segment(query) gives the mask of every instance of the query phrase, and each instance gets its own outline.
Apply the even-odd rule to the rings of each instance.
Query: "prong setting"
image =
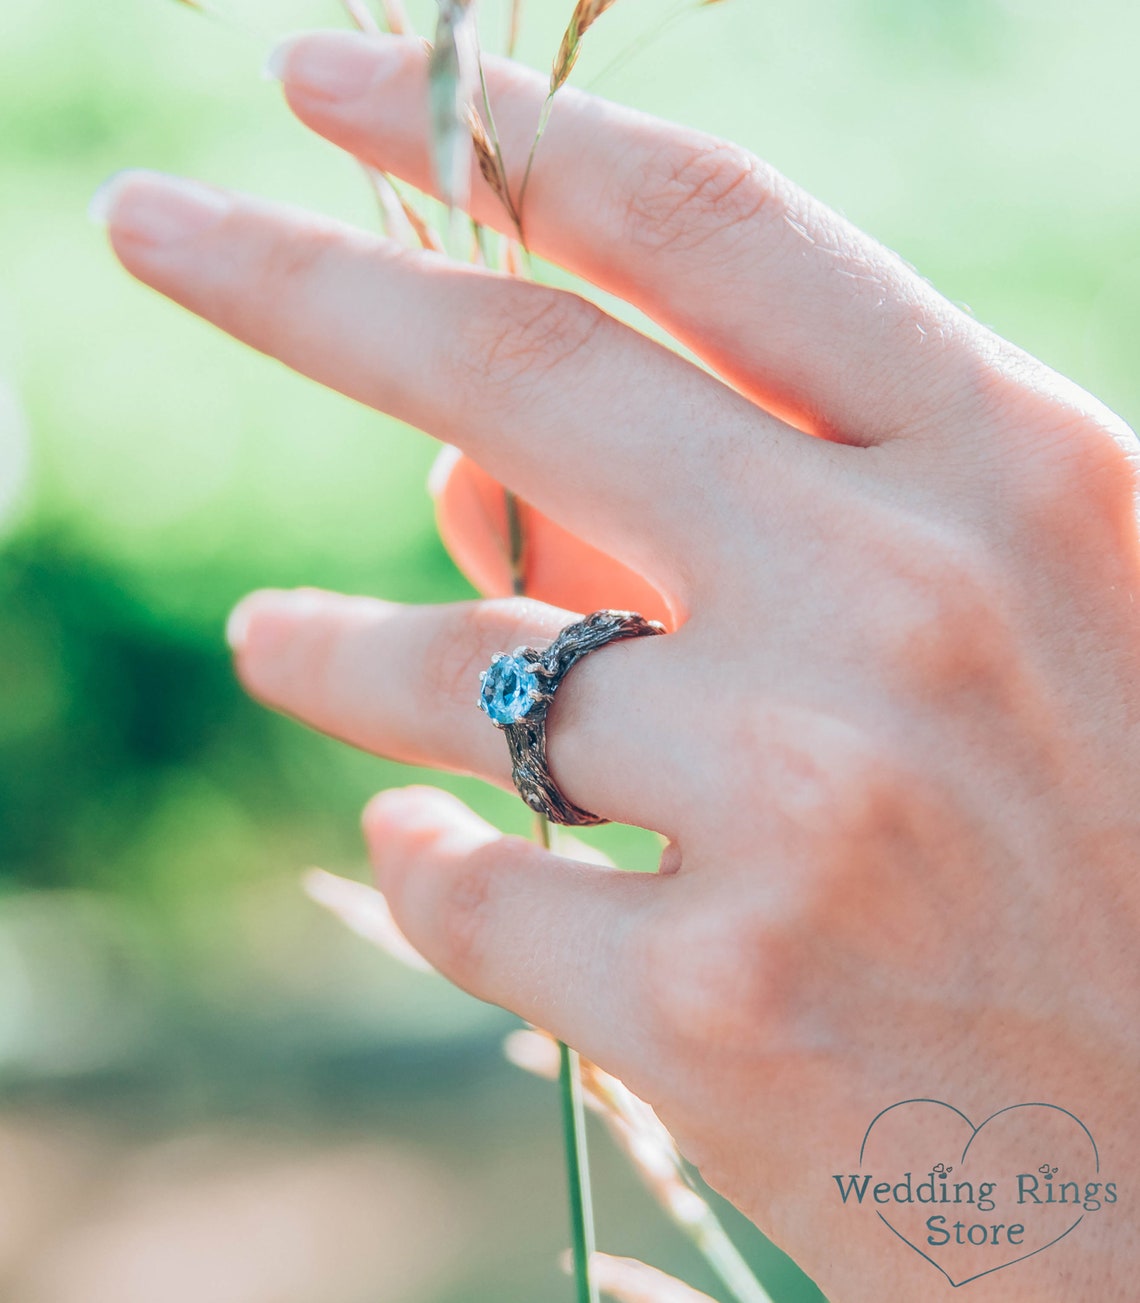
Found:
[[[546,713],[564,677],[578,660],[611,642],[666,633],[662,625],[629,611],[601,610],[567,627],[543,650],[523,646],[510,653],[496,652],[480,677],[479,708],[506,734],[516,789],[527,805],[556,823],[574,826],[598,824],[608,821],[576,805],[561,793],[549,772],[546,757]]]

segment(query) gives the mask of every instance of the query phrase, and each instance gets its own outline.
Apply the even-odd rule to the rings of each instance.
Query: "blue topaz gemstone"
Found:
[[[482,674],[479,706],[498,726],[509,726],[524,718],[541,695],[537,676],[522,657],[516,654],[497,653],[492,659],[491,666]]]

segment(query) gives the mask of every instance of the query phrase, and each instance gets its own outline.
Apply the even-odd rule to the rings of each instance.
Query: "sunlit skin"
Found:
[[[634,610],[670,625],[673,619],[661,595],[637,573],[547,518],[528,504],[518,504],[525,543],[522,570],[526,592],[556,607],[587,612],[605,607]],[[429,484],[435,498],[439,532],[455,561],[478,590],[489,597],[506,597],[514,592],[505,496],[502,486],[471,460],[448,448],[438,458]]]
[[[257,698],[365,749],[509,784],[506,746],[473,704],[478,675],[495,651],[551,636],[584,610],[625,604],[668,617],[673,635],[607,647],[572,670],[551,709],[550,765],[570,800],[607,817],[661,831],[672,843],[661,874],[627,874],[562,859],[493,829],[451,797],[425,787],[382,793],[364,816],[378,884],[412,945],[456,984],[564,1038],[653,1104],[702,1173],[807,1269],[836,1303],[921,1299],[946,1282],[874,1222],[837,1209],[828,1174],[847,1170],[870,1117],[911,1094],[947,1099],[975,1118],[1029,1098],[1061,1103],[1088,1122],[1122,1199],[1046,1253],[968,1286],[972,1303],[1135,1299],[1140,1152],[1134,1093],[1140,1062],[1140,558],[1136,528],[1137,448],[1133,434],[1093,398],[973,322],[880,246],[743,151],[568,90],[555,112],[527,193],[526,232],[535,251],[640,307],[708,364],[706,372],[572,296],[406,250],[309,214],[140,174],[120,178],[104,202],[115,252],[135,277],[317,380],[434,434],[471,458],[436,476],[442,533],[463,569],[488,593],[507,592],[498,481],[528,501],[530,599],[417,609],[311,591],[253,594],[230,623],[239,676]],[[323,34],[298,39],[276,59],[290,107],[305,124],[369,162],[429,188],[423,49],[415,42]],[[509,168],[517,182],[544,92],[541,78],[495,63],[489,77]],[[498,201],[478,185],[471,201],[480,221],[505,226]]]

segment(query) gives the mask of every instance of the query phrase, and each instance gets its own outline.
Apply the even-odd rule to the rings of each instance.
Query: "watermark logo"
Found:
[[[1056,1105],[1037,1102],[1008,1106],[975,1125],[964,1113],[943,1101],[911,1098],[887,1107],[870,1122],[860,1148],[857,1172],[832,1174],[833,1192],[845,1208],[877,1216],[884,1228],[957,1287],[1045,1252],[1078,1231],[1086,1218],[1103,1215],[1120,1200],[1116,1182],[1102,1175],[1099,1150],[1089,1128],[1074,1114]]]

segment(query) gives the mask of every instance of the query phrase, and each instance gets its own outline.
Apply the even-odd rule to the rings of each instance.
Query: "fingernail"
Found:
[[[225,625],[225,639],[232,652],[238,653],[243,650],[246,642],[252,614],[250,597],[241,600],[232,610]]]
[[[108,224],[114,201],[122,182],[127,178],[138,173],[128,170],[121,170],[114,173],[100,184],[88,202],[87,216],[93,223],[104,226]]]
[[[286,66],[292,48],[299,38],[295,36],[289,36],[278,40],[271,49],[262,68],[262,78],[267,81],[284,82]]]
[[[437,789],[421,786],[387,789],[376,795],[365,808],[363,819],[368,832],[407,832],[438,827],[443,817],[451,813],[452,807],[445,794]]]
[[[455,466],[460,459],[461,453],[459,449],[450,445],[444,445],[433,462],[429,472],[426,484],[428,494],[435,501],[442,493],[450,477]]]
[[[225,626],[225,639],[232,652],[236,654],[244,651],[248,645],[251,625],[258,614],[287,603],[289,595],[287,590],[264,589],[249,594],[240,600],[230,613]]]
[[[390,63],[388,56],[393,50],[384,36],[362,36],[351,33],[321,32],[290,37],[277,44],[271,52],[263,70],[265,77],[287,82],[290,88],[333,103],[348,101],[359,97],[385,70]]]
[[[231,200],[224,193],[193,181],[145,171],[126,171],[115,174],[100,186],[89,203],[88,214],[93,221],[102,225],[113,224],[117,232],[155,246],[173,243],[201,234],[218,223],[231,208]]]
[[[279,590],[275,589],[262,589],[249,594],[238,603],[229,615],[225,628],[225,638],[232,651],[238,653],[245,651],[250,643],[250,630],[256,618],[257,624],[257,651],[261,652],[271,650],[285,640],[293,631],[297,622],[321,607],[320,595],[310,589]]]
[[[498,832],[449,792],[428,786],[418,785],[410,787],[384,790],[371,800],[364,812],[363,821],[367,835],[378,840],[428,833],[445,838],[456,846],[473,847],[498,838]]]

